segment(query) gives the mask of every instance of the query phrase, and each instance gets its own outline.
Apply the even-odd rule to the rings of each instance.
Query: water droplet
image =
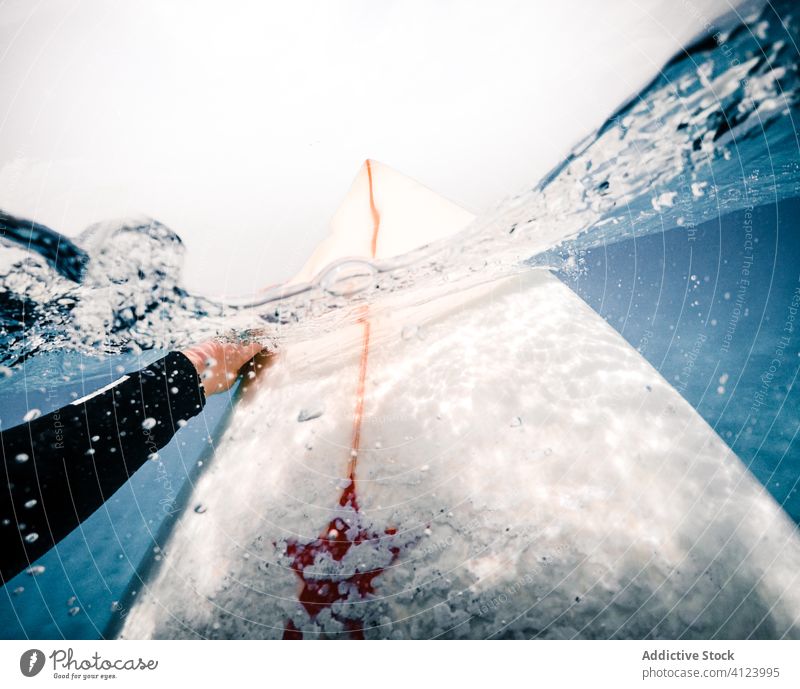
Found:
[[[28,461],[29,460],[29,456],[25,453],[20,453],[16,455],[15,460],[19,463],[23,463]]]
[[[0,377],[4,378],[8,378],[12,376],[12,370],[9,368],[5,366],[0,366]]]
[[[18,595],[17,596],[21,595],[24,591],[24,587],[22,586],[17,586],[13,591],[14,595]]]
[[[522,425],[522,418],[518,416],[516,416],[511,420],[510,425],[512,427],[518,427]]]
[[[157,423],[155,419],[151,417],[148,417],[142,422],[141,427],[145,430],[149,430],[155,427]]]
[[[177,426],[180,428],[184,427],[188,422],[184,419],[179,419],[177,422]]]
[[[118,612],[122,607],[119,601],[112,601],[110,608],[111,613],[112,612]]]
[[[421,472],[425,472],[429,471],[430,468],[428,464],[421,466],[420,470]]]
[[[35,420],[41,416],[41,412],[38,408],[33,408],[26,413],[23,418],[23,422],[29,422]]]
[[[203,504],[199,504],[194,507],[194,512],[198,514],[202,514],[206,512],[207,510],[206,506],[203,505]]]
[[[37,503],[37,499],[32,499],[25,502],[24,505],[25,508],[30,509],[34,507]]]
[[[159,453],[157,452],[153,452],[148,455],[148,460],[153,461],[157,461],[160,457]]]
[[[175,395],[179,393],[179,388],[175,386],[172,386],[170,389],[171,394]]]
[[[298,422],[304,422],[318,418],[322,416],[324,412],[324,410],[320,408],[303,408],[299,413],[297,419]]]
[[[33,543],[38,540],[39,537],[37,532],[31,532],[24,537],[24,540],[28,543]]]
[[[39,576],[45,572],[45,567],[41,565],[35,565],[30,567],[25,570],[25,573],[31,576]]]
[[[73,617],[79,614],[81,609],[79,607],[75,606],[76,607],[71,607],[68,612],[68,614],[72,617]]]
[[[95,435],[91,437],[91,441],[94,442],[98,442],[100,438],[98,435]]]
[[[375,449],[380,449],[382,448],[382,444],[381,441],[375,441],[374,445]]]
[[[67,606],[74,606],[76,602],[77,598],[76,596],[71,596],[67,601]]]

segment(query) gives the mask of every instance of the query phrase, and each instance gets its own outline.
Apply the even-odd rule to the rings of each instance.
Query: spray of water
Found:
[[[800,195],[800,171],[795,123],[798,113],[797,19],[778,2],[726,32],[707,36],[669,61],[654,81],[575,148],[558,167],[537,184],[498,204],[457,236],[388,261],[342,261],[328,267],[310,283],[274,289],[255,298],[225,303],[190,294],[181,284],[181,269],[185,248],[178,235],[155,220],[147,218],[93,225],[57,256],[49,230],[33,223],[5,231],[5,238],[35,250],[0,276],[0,364],[12,367],[40,351],[71,350],[92,354],[174,348],[212,335],[257,339],[270,349],[318,335],[354,319],[367,302],[372,313],[423,302],[475,285],[531,269],[582,270],[582,254],[588,248],[681,226],[690,239],[698,224],[731,211]]]

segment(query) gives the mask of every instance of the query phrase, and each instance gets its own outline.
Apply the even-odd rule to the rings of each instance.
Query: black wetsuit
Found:
[[[91,395],[46,415],[0,433],[6,484],[0,492],[0,585],[22,571],[87,518],[124,484],[137,469],[169,441],[185,421],[199,413],[205,404],[204,392],[194,366],[182,353],[172,352],[164,358],[138,372],[129,375]]]

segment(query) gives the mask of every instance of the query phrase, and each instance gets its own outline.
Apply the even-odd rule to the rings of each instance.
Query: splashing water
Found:
[[[798,109],[797,18],[790,15],[791,3],[773,3],[729,31],[704,38],[676,56],[644,90],[612,116],[536,186],[504,201],[457,236],[389,261],[339,263],[322,272],[313,283],[274,289],[255,302],[222,303],[188,293],[180,281],[185,248],[178,235],[153,219],[97,224],[83,232],[72,247],[66,242],[67,263],[57,261],[47,229],[31,223],[21,235],[36,252],[14,263],[0,278],[0,364],[11,367],[37,353],[61,349],[93,354],[175,348],[218,333],[255,338],[270,348],[311,337],[358,317],[358,309],[368,302],[373,314],[385,309],[416,303],[521,271],[539,268],[581,271],[582,253],[591,247],[680,227],[690,240],[698,224],[728,212],[800,195],[800,172],[795,125]]]

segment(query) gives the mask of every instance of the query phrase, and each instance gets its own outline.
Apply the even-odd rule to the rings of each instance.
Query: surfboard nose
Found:
[[[359,170],[341,204],[331,219],[329,235],[317,248],[301,270],[288,284],[312,281],[327,265],[345,258],[369,258],[378,260],[400,255],[424,245],[455,234],[472,222],[474,216],[456,204],[438,195],[417,181],[376,160],[366,159]]]

